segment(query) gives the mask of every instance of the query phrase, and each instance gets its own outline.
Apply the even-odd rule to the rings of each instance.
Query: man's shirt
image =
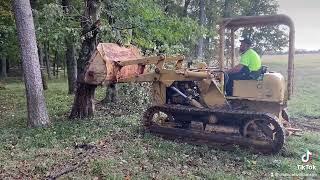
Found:
[[[251,73],[253,71],[258,71],[261,67],[261,60],[259,55],[252,49],[248,49],[246,52],[241,55],[240,64],[243,64],[241,65],[247,66]]]

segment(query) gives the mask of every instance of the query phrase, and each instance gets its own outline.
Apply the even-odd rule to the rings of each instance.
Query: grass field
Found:
[[[289,103],[290,114],[301,127],[306,130],[302,136],[293,136],[289,137],[284,151],[277,155],[269,156],[251,153],[236,147],[231,151],[225,151],[205,146],[197,146],[165,140],[148,134],[142,137],[140,120],[141,116],[140,109],[132,112],[115,115],[108,111],[98,111],[96,117],[87,121],[83,120],[75,122],[66,120],[74,97],[67,95],[67,84],[65,80],[54,80],[49,83],[49,88],[46,92],[46,100],[50,116],[53,123],[51,127],[44,129],[30,129],[26,127],[26,107],[24,86],[22,82],[12,79],[7,80],[6,89],[0,91],[0,179],[42,179],[46,176],[56,174],[69,167],[80,165],[73,171],[60,177],[67,179],[71,178],[80,179],[194,179],[255,179],[259,178],[268,179],[286,179],[290,177],[271,177],[275,175],[297,174],[304,175],[311,174],[320,176],[320,160],[312,160],[308,165],[315,165],[317,170],[299,170],[297,165],[302,165],[301,156],[308,149],[313,152],[320,152],[320,131],[313,127],[320,127],[320,83],[320,77],[319,73],[320,67],[320,55],[296,55],[295,88],[294,98]],[[284,56],[264,56],[262,61],[272,69],[286,73],[286,61]],[[101,99],[104,93],[102,88],[98,88],[97,98]]]
[[[311,118],[319,119],[320,115],[320,101],[319,97],[320,83],[319,84],[320,76],[320,54],[308,54],[304,55],[295,55],[295,64],[294,87],[294,94],[292,99],[289,103],[289,111],[292,116],[302,118],[313,119]],[[283,74],[287,74],[287,55],[280,55],[278,56],[263,56],[263,63],[269,66],[271,70],[277,71]]]

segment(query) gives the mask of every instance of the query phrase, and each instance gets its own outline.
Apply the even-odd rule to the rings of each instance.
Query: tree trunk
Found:
[[[77,63],[75,57],[75,48],[73,44],[71,43],[67,43],[66,60],[67,65],[68,83],[68,93],[73,95],[76,89],[76,85],[77,71]]]
[[[37,9],[38,7],[38,0],[30,0],[31,8],[33,9]]]
[[[223,17],[226,18],[226,17],[230,17],[231,13],[230,4],[230,0],[225,0],[224,5]]]
[[[109,84],[106,88],[106,95],[105,97],[102,101],[102,103],[107,104],[109,102],[116,102],[117,100],[117,95],[116,84]]]
[[[55,56],[55,68],[52,70],[56,72],[55,74],[57,79],[59,78],[59,71],[60,59],[58,51],[56,51]]]
[[[44,62],[44,56],[43,49],[41,45],[39,45],[38,48],[39,48],[38,51],[39,55],[40,69],[42,81],[44,91],[45,90],[47,90],[48,89],[47,80],[45,76],[43,71],[44,65],[43,66]]]
[[[49,48],[49,43],[47,43],[49,42],[45,43],[44,48],[45,52],[44,50],[45,55],[44,58],[45,56],[46,67],[47,71],[48,79],[51,80],[51,75],[50,68],[51,64],[50,63]]]
[[[211,57],[212,59],[212,54],[214,53],[210,52],[210,37],[207,36],[204,40],[204,49],[207,49],[208,50],[208,54],[207,58],[204,54],[205,63],[206,62],[208,66],[212,66],[212,64],[210,64],[212,60]]]
[[[200,26],[203,27],[205,23],[205,0],[200,0],[199,5],[200,11],[199,18]],[[205,37],[201,36],[198,42],[197,51],[196,57],[199,59],[202,59],[203,57],[203,52],[204,42],[204,38]]]
[[[58,75],[56,77],[58,80],[59,76],[59,64],[57,63],[56,69],[57,67],[56,71],[57,71],[56,75]]]
[[[116,102],[117,93],[116,86],[115,84],[111,84],[107,85],[105,93],[105,98],[101,101],[103,104],[107,104],[109,102]],[[109,25],[112,26],[114,24],[115,20],[113,16],[108,15],[107,17],[108,19]],[[120,33],[121,32],[117,31],[117,36],[119,36],[119,38],[117,38],[116,43],[122,42],[121,41]],[[109,2],[107,1],[106,7],[107,11],[112,9],[112,5],[107,3]],[[128,33],[130,33],[130,38],[127,39],[132,39],[132,31]],[[124,42],[124,44],[129,44],[132,42]],[[164,2],[164,6],[168,5],[167,4],[167,2]]]
[[[78,71],[77,80],[77,89],[74,100],[73,106],[69,118],[71,119],[92,117],[94,110],[94,105],[93,100],[96,87],[95,85],[89,85],[84,83],[84,75],[86,64],[89,60],[92,54],[96,48],[97,42],[97,35],[99,31],[99,27],[100,23],[99,19],[100,13],[100,0],[86,0],[86,5],[83,18],[86,18],[81,20],[81,25],[83,29],[82,34],[84,37],[81,47],[82,47],[80,53],[77,65],[77,73]]]
[[[0,77],[1,79],[2,69],[2,60],[0,56]]]
[[[67,77],[66,76],[66,61],[63,61],[63,78]]]
[[[46,90],[48,89],[47,79],[42,69],[41,71],[41,75],[42,79],[43,89]]]
[[[39,59],[37,51],[37,45],[36,41],[34,23],[31,9],[30,2],[25,0],[14,0],[12,1],[18,35],[19,42],[20,46],[20,51],[22,60],[26,91],[27,102],[28,116],[28,125],[32,127],[41,127],[49,125],[50,123],[47,111],[45,100],[43,93],[43,89],[41,81],[41,77]]]
[[[75,48],[72,39],[72,37],[68,37],[65,39],[66,47],[66,55],[65,53],[67,70],[68,82],[68,93],[73,95],[76,89],[77,70],[77,63],[75,57]],[[72,8],[70,8],[70,1],[68,0],[62,0],[62,4],[64,11],[65,14],[67,15],[71,13]]]
[[[56,70],[55,72],[56,66],[56,64],[54,60],[52,67],[52,72],[54,77],[56,76],[56,72],[55,74]]]
[[[231,6],[230,6],[232,2],[229,0],[225,0],[223,10],[223,17],[226,18],[231,16]],[[225,66],[228,67],[229,67],[229,66],[231,59],[231,52],[227,52],[225,56]],[[230,47],[231,43],[229,42],[231,41],[230,37],[230,33],[228,32],[226,32],[225,46],[228,47]],[[230,50],[229,48],[228,50]]]
[[[6,69],[7,75],[9,72],[10,68],[10,64],[8,58],[6,58]]]
[[[188,8],[191,1],[192,0],[185,0],[183,12],[183,14],[186,18],[188,14]]]
[[[3,56],[1,59],[1,76],[0,74],[1,78],[7,78],[7,67],[6,66],[7,64],[6,60],[7,62],[6,57],[7,56]]]
[[[78,83],[78,88],[77,88],[74,100],[74,102],[71,113],[69,117],[71,119],[80,118],[88,118],[93,117],[94,109],[94,105],[93,100],[96,87],[95,85],[91,85],[83,83]]]

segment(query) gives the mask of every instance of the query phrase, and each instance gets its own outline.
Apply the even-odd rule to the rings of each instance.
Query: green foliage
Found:
[[[283,50],[283,48],[288,46],[288,37],[286,33],[284,28],[280,28],[279,26],[274,26],[276,27],[267,27],[253,28],[245,30],[242,33],[242,37],[248,37],[253,40],[253,46],[256,51],[261,55],[263,55],[265,51],[266,52],[275,52]]]
[[[288,43],[288,37],[285,31],[287,30],[282,27],[278,26],[268,26],[270,27],[246,28],[242,31],[242,37],[249,38],[253,40],[253,46],[261,56],[267,51],[278,51],[283,50],[284,47],[287,47]],[[265,1],[258,0],[254,0],[248,1],[242,0],[243,9],[241,13],[243,15],[248,16],[269,15],[273,15],[277,13],[279,6],[277,0],[263,0]]]
[[[129,0],[127,1],[106,1],[105,9],[104,12],[108,18],[109,26],[110,30],[107,32],[113,32],[113,37],[110,38],[111,41],[116,41],[119,39],[125,39],[129,37],[132,43],[137,45],[141,48],[159,52],[159,51],[163,51],[172,53],[172,51],[167,51],[172,47],[177,50],[176,52],[188,53],[195,44],[201,30],[196,21],[192,20],[191,18],[178,16],[175,14],[169,14],[163,10],[160,4],[159,4],[153,0]]]
[[[161,53],[174,54],[179,53],[191,57],[195,56],[195,50],[200,37],[205,37],[205,58],[210,59],[215,55],[217,41],[217,30],[216,26],[220,18],[224,15],[234,16],[245,15],[260,15],[273,14],[277,12],[278,6],[275,0],[249,0],[205,1],[205,14],[206,20],[203,28],[199,24],[199,0],[192,0],[185,6],[186,1],[179,0],[175,1],[171,0],[119,0],[117,1],[107,0],[103,2],[101,19],[101,31],[99,35],[101,42],[121,42],[124,44],[134,44],[141,48],[146,54],[154,54]],[[57,52],[60,54],[64,54],[66,47],[66,41],[75,44],[79,49],[81,38],[80,31],[81,33],[80,21],[84,5],[84,1],[74,0],[70,1],[71,4],[69,13],[64,13],[63,7],[59,2],[51,0],[46,0],[42,1],[32,1],[33,8],[33,12],[35,19],[37,40],[40,45],[49,44],[51,57]],[[1,47],[0,54],[9,55],[11,61],[17,64],[18,60],[18,49],[16,36],[15,25],[12,17],[10,1],[4,0],[0,10],[0,39]],[[247,29],[242,32],[243,36],[251,36],[254,40],[256,49],[260,52],[275,50],[279,50],[286,45],[287,36],[278,27],[274,28],[263,28],[254,29]]]
[[[38,20],[37,23],[37,27],[36,31],[39,43],[44,44],[44,42],[49,42],[49,46],[54,49],[59,50],[61,51],[64,46],[64,42],[66,29],[65,27],[66,23],[64,17],[63,10],[60,5],[54,4],[45,4],[43,8],[39,11],[35,11],[36,19]]]
[[[53,52],[58,51],[65,51],[65,46],[66,40],[76,43],[79,42],[80,22],[76,17],[76,13],[65,14],[62,6],[57,4],[44,4],[42,9],[34,11],[37,21],[37,27],[36,31],[38,40],[40,44],[48,43]]]
[[[7,59],[13,62],[18,62],[18,58],[17,54],[18,50],[18,44],[16,34],[16,30],[12,12],[11,11],[11,4],[10,0],[3,0],[0,6],[0,57],[5,56],[10,57]]]
[[[11,5],[10,0],[3,0],[0,6],[0,18],[1,22],[0,20],[1,25],[12,24],[13,20],[13,15],[11,11]]]

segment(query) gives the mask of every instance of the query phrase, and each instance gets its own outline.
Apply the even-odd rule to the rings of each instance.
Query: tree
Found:
[[[229,17],[230,17],[231,14],[230,9],[231,1],[229,0],[225,0],[223,10],[223,16],[224,18]]]
[[[77,63],[75,57],[75,48],[73,44],[68,40],[66,40],[67,51],[66,52],[66,64],[67,68],[68,86],[68,93],[73,95],[76,90],[77,71]]]
[[[61,60],[66,58],[59,59],[62,53],[66,51],[65,39],[68,37],[70,27],[75,23],[72,23],[74,20],[66,16],[63,9],[63,6],[53,3],[46,3],[42,4],[39,0],[38,6],[37,4],[38,9],[34,11],[35,17],[37,17],[36,25],[36,29],[37,39],[39,44],[43,45],[44,59],[47,69],[48,78],[51,79],[51,73],[54,77],[57,73],[57,69],[59,66],[59,64],[64,64]]]
[[[253,40],[253,45],[256,51],[261,55],[263,55],[265,51],[275,51],[282,50],[282,48],[286,46],[288,42],[288,38],[284,30],[277,26],[271,26],[266,27],[250,28],[245,28],[242,32],[242,37],[249,38]],[[248,1],[246,0],[242,0],[242,10],[241,14],[247,16],[270,15],[276,14],[279,6],[277,0],[252,0]]]
[[[117,93],[116,84],[112,83],[111,83],[107,85],[106,89],[106,93],[105,97],[101,102],[105,104],[110,103],[108,102],[115,103],[117,100]]]
[[[183,16],[187,17],[188,13],[188,8],[191,1],[192,0],[185,0],[183,11]]]
[[[12,12],[11,9],[11,4],[10,0],[3,0],[1,1],[0,10],[0,55],[2,62],[2,75],[4,78],[9,71],[9,64],[16,65],[18,64],[19,60],[19,56],[16,55],[18,50],[18,43],[16,35],[16,30]]]
[[[199,5],[200,12],[199,15],[199,22],[201,27],[204,27],[205,23],[205,0],[200,0]],[[196,56],[198,59],[202,59],[203,57],[204,40],[204,39],[203,35],[201,35],[197,47],[197,52]]]
[[[5,56],[1,58],[0,61],[1,68],[0,73],[1,71],[0,75],[0,78],[6,78],[7,76],[7,70],[6,65],[7,63],[6,56]]]
[[[25,0],[13,0],[13,10],[14,12],[20,47],[20,51],[23,67],[23,71],[25,83],[26,91],[28,114],[28,125],[32,127],[41,127],[46,126],[50,123],[46,107],[45,100],[43,93],[43,89],[42,85],[38,53],[37,48],[33,18],[31,9],[30,2]]]
[[[51,73],[58,78],[58,68],[66,64],[67,68],[69,89],[68,93],[73,94],[75,90],[76,82],[77,69],[76,60],[76,50],[80,44],[79,35],[80,23],[79,18],[80,18],[78,10],[76,8],[81,1],[62,0],[60,4],[49,1],[49,3],[45,1],[38,1],[37,6],[37,10],[34,10],[34,14],[36,14],[38,21],[36,21],[37,33],[36,31],[38,42],[43,45],[45,57],[44,61],[47,66],[47,73],[49,78],[51,78]]]
[[[117,1],[108,0],[104,1],[104,14],[101,19],[106,16],[107,25],[102,28],[109,31],[101,31],[101,37],[103,38],[103,42],[115,42],[121,44],[133,44],[141,48],[143,53],[147,55],[154,55],[160,53],[172,54],[179,53],[187,54],[192,52],[192,48],[196,45],[199,38],[199,30],[197,21],[187,17],[184,14],[184,5],[188,8],[188,4],[190,1],[185,4],[177,4],[175,1],[167,0],[121,0]],[[117,90],[115,84],[111,84],[107,87],[106,96],[103,102],[114,102],[117,98]],[[121,91],[122,87],[117,89]]]
[[[68,92],[69,94],[73,94],[75,92],[76,88],[77,69],[77,65],[75,57],[75,48],[73,38],[71,34],[69,34],[69,36],[65,38],[66,50],[67,48],[65,56],[66,58],[66,62],[68,78]],[[67,15],[71,14],[71,9],[70,0],[62,0],[63,10],[64,8],[64,13]]]
[[[49,42],[45,42],[44,47],[44,61],[46,64],[47,76],[48,74],[48,79],[51,80],[51,75],[50,68],[51,64],[50,61],[49,46]]]
[[[42,79],[43,89],[46,90],[48,89],[47,80],[47,79],[44,74],[43,65],[44,64],[43,61],[44,58],[43,49],[40,43],[36,46],[38,47],[38,52],[40,67],[41,77]],[[40,3],[36,0],[31,0],[30,3],[31,4],[31,8],[32,8],[34,12],[36,11],[38,7],[38,3]],[[36,24],[37,21],[37,15],[34,15],[34,20]]]
[[[41,78],[42,78],[43,89],[46,90],[48,89],[48,86],[47,79],[44,74],[43,70],[44,58],[43,47],[42,49],[41,45],[39,45],[38,48],[39,61],[40,65]]]
[[[83,18],[81,21],[82,30],[82,34],[84,39],[82,42],[81,49],[79,57],[77,64],[77,69],[78,73],[77,78],[77,88],[70,116],[69,117],[70,119],[81,118],[85,118],[93,116],[94,109],[94,105],[93,101],[95,89],[96,89],[96,85],[89,85],[84,82],[84,75],[86,63],[88,62],[92,54],[95,50],[97,43],[97,35],[99,31],[100,21],[99,22],[100,14],[100,10],[101,4],[100,0],[86,0],[84,13]]]

